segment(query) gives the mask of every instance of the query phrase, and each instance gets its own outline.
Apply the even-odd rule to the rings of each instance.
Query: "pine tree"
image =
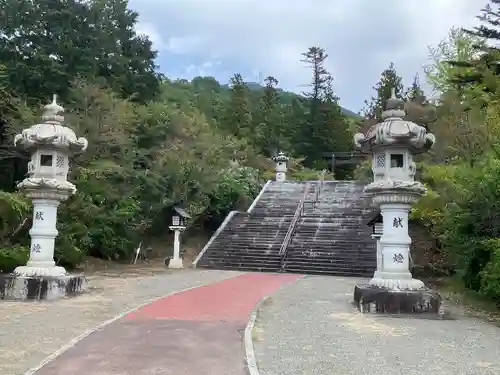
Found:
[[[302,62],[306,63],[312,71],[312,80],[310,84],[310,91],[303,93],[305,98],[304,103],[308,108],[308,112],[301,124],[296,141],[300,154],[306,157],[305,165],[310,167],[315,166],[322,168],[324,163],[323,154],[329,152],[338,151],[338,133],[344,133],[347,128],[347,124],[338,104],[338,99],[335,95],[333,89],[333,77],[327,70],[325,66],[325,62],[328,56],[324,49],[316,46],[310,48],[304,53]]]
[[[303,92],[304,97],[309,100],[310,108],[310,122],[313,123],[318,113],[318,108],[321,98],[321,94],[324,90],[329,76],[330,75],[325,66],[325,60],[327,59],[328,55],[323,48],[315,46],[316,47],[310,47],[307,52],[302,54],[304,58],[300,61],[306,64],[312,69],[312,82],[310,83],[311,91],[307,92]]]
[[[340,152],[347,151],[351,148],[352,142],[352,136],[348,130],[349,126],[347,120],[342,114],[340,106],[338,104],[338,98],[335,94],[333,88],[333,76],[328,76],[321,96],[320,111],[319,111],[323,126],[318,129],[317,137],[321,139],[321,147],[323,152]]]
[[[257,112],[254,116],[256,121],[257,135],[256,133],[257,142],[257,146],[265,155],[270,156],[274,155],[278,151],[284,149],[284,145],[287,137],[283,128],[284,120],[281,110],[279,93],[277,89],[278,80],[272,76],[268,76],[265,80],[265,86],[257,108]]]
[[[394,88],[396,97],[402,99],[404,98],[402,79],[397,73],[394,65],[392,62],[389,67],[382,72],[380,80],[375,86],[376,96],[372,97],[369,101],[365,101],[366,107],[363,112],[365,118],[378,121],[382,120],[381,116],[386,102],[391,96],[392,91]]]
[[[405,95],[405,100],[411,102],[417,103],[421,105],[425,105],[427,103],[427,99],[425,94],[420,85],[418,72],[414,77],[412,84],[406,92]]]
[[[429,131],[429,125],[435,121],[435,106],[430,103],[420,85],[418,72],[414,78],[412,85],[408,89],[405,94],[406,105],[405,106],[406,114],[405,119],[416,123],[424,127]]]
[[[497,46],[500,41],[500,0],[489,0],[491,4],[487,4],[481,11],[481,14],[477,17],[483,24],[473,29],[463,29],[466,33],[478,38],[483,41],[477,44],[475,48],[478,57],[470,61],[449,61],[450,64],[457,67],[469,68],[452,79],[452,83],[456,84],[461,88],[473,85],[480,87],[482,92],[488,94],[496,92],[499,89],[498,80],[492,78],[500,77],[500,48]]]
[[[239,136],[248,136],[251,130],[252,116],[251,117],[249,98],[249,90],[247,85],[243,80],[241,74],[236,74],[230,79],[231,95],[228,107],[226,109],[226,114],[224,120],[224,128],[233,134]]]

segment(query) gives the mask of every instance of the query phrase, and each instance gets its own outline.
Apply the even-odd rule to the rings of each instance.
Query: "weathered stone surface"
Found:
[[[11,274],[0,274],[0,299],[5,300],[52,300],[68,296],[73,296],[82,293],[85,289],[86,281],[84,275],[70,275],[59,277],[32,277],[18,276]]]
[[[284,261],[284,270],[292,272],[353,276],[372,276],[376,266],[376,243],[371,237],[371,229],[366,224],[373,211],[371,201],[363,192],[363,185],[353,181],[325,181],[320,188],[320,183],[312,184],[301,216],[298,220],[287,249],[287,255]]]
[[[442,300],[440,295],[435,291],[429,289],[421,290],[393,290],[367,285],[356,285],[354,289],[354,303],[361,312],[392,314],[432,314],[438,317],[445,317],[445,312],[441,309],[442,305]]]

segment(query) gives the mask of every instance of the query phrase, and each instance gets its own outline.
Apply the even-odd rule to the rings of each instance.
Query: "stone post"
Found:
[[[178,226],[170,226],[169,229],[173,231],[174,231],[174,243],[173,256],[169,263],[169,268],[178,269],[184,268],[183,267],[183,261],[181,257],[180,256],[180,233],[186,228],[183,226],[176,225]]]
[[[289,161],[289,157],[288,157],[282,152],[279,153],[279,154],[274,157],[273,158],[276,164],[275,171],[276,171],[276,175],[275,180],[278,182],[282,182],[286,181],[287,163]]]

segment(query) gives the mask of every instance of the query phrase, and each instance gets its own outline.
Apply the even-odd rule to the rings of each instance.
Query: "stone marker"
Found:
[[[45,106],[42,118],[42,123],[34,125],[14,137],[14,146],[25,149],[31,154],[31,159],[28,165],[28,176],[16,186],[32,199],[33,209],[33,224],[29,233],[31,238],[30,257],[26,265],[17,267],[11,275],[2,275],[0,282],[0,296],[5,299],[51,299],[83,291],[84,283],[84,275],[69,275],[63,267],[57,266],[54,261],[54,251],[55,239],[58,234],[56,227],[58,206],[76,192],[76,186],[67,180],[69,169],[69,158],[86,150],[89,142],[84,138],[77,138],[73,130],[63,125],[64,121],[63,113],[65,109],[57,104],[55,94],[52,103]]]

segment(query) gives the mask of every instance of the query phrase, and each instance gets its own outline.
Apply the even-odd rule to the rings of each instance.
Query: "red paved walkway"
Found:
[[[87,337],[38,371],[35,375],[145,375],[157,374],[180,375],[246,375],[244,358],[243,333],[251,311],[259,300],[285,284],[293,282],[301,276],[293,275],[250,273],[233,278],[163,298],[124,317]]]

